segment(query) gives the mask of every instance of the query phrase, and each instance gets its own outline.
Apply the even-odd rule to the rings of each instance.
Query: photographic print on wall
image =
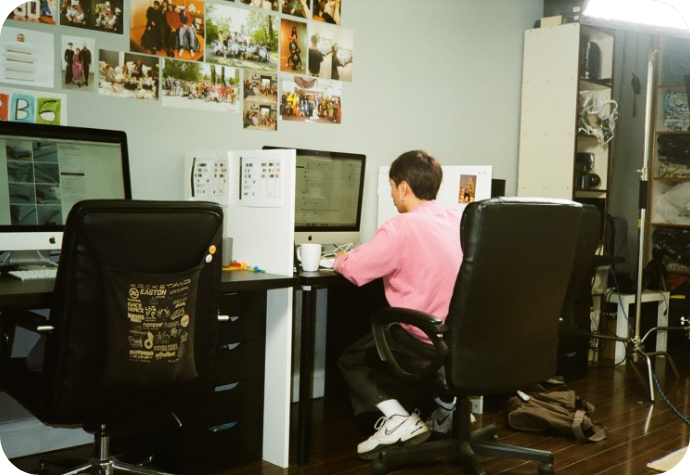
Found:
[[[214,4],[208,4],[206,14],[207,18],[206,27],[206,62],[248,69],[268,71],[276,71],[278,64],[278,37],[279,19],[275,16],[256,11]]]
[[[342,82],[311,77],[295,76],[285,76],[281,81],[281,89],[280,112],[281,120],[329,124],[340,124],[342,115]]]
[[[4,34],[17,29],[37,30],[30,39],[23,37],[23,51],[31,60],[19,68],[0,53],[0,82],[20,86],[91,92],[98,90],[99,95],[155,100],[165,107],[196,109],[237,113],[246,129],[277,130],[277,120],[339,124],[342,116],[342,82],[352,82],[354,48],[353,31],[340,28],[342,0],[28,0],[9,10]],[[127,40],[108,39],[84,30],[121,34],[124,28],[130,31]],[[59,39],[47,34],[47,28],[33,24],[58,25]],[[42,58],[41,52],[56,51],[51,58]],[[2,46],[21,43],[16,38]],[[37,39],[46,43],[34,48]],[[310,86],[309,78],[319,79]],[[60,66],[53,71],[56,59]],[[287,87],[284,95],[279,86]]]
[[[96,51],[95,39],[88,37],[62,36],[61,41],[62,45],[61,70],[61,79],[60,84],[63,89],[84,91],[95,92],[96,76],[97,73],[95,60],[93,51]]]
[[[315,21],[320,21],[337,25],[340,25],[341,4],[341,0],[312,0],[312,19]]]
[[[159,57],[114,51],[100,49],[99,54],[99,94],[112,97],[152,100],[158,100]]]
[[[464,174],[460,176],[460,184],[458,196],[458,203],[470,203],[475,201],[476,191],[477,175],[466,175]]]
[[[261,9],[274,11],[277,12],[280,10],[280,0],[241,0],[238,2],[252,7]]]
[[[162,106],[222,112],[239,112],[241,107],[239,94],[240,86],[240,69],[212,64],[166,59],[165,58],[161,83],[161,100]]]
[[[130,51],[137,53],[152,54],[172,58],[199,61],[203,61],[204,57],[205,11],[205,3],[199,0],[131,0],[130,45]]]
[[[243,126],[245,129],[258,130],[266,130],[273,131],[277,130],[277,118],[278,110],[277,106],[278,94],[278,85],[277,74],[268,72],[258,71],[244,71],[244,80],[243,89],[244,93],[243,108]]]
[[[311,22],[309,28],[310,42],[315,40],[316,47],[321,53],[323,57],[318,73],[318,77],[325,79],[333,79],[352,83],[353,54],[354,50],[354,35],[352,30],[342,28],[325,23],[317,22]],[[309,70],[312,71],[311,65]]]
[[[284,14],[294,16],[300,18],[304,20],[311,18],[311,11],[308,0],[283,0],[281,12]]]
[[[295,21],[288,19],[281,19],[280,50],[280,70],[296,74],[306,74],[308,45],[307,36],[307,23]]]
[[[58,17],[57,0],[32,0],[19,5],[10,12],[8,19],[37,23],[41,23],[55,25]]]
[[[60,7],[60,26],[68,26],[112,33],[123,34],[123,28],[124,0],[58,0],[61,2]]]

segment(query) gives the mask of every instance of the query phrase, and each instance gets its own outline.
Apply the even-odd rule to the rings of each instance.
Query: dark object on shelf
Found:
[[[679,264],[690,269],[690,229],[686,228],[670,228],[660,227],[655,229],[652,235],[652,252],[658,252],[652,257],[662,259],[665,265],[672,263]]]
[[[575,159],[576,169],[576,188],[580,190],[587,190],[599,186],[601,182],[600,176],[589,172],[594,168],[595,158],[594,153],[588,153],[578,152]]]
[[[639,95],[641,91],[641,84],[638,76],[633,73],[632,75],[631,86],[633,90],[634,95],[633,96],[633,104],[632,117],[635,118],[636,116],[636,109],[637,95]]]
[[[601,50],[598,44],[590,39],[588,35],[582,33],[580,41],[580,55],[579,76],[588,79],[601,79],[601,69],[602,61]]]
[[[504,179],[496,179],[492,178],[491,183],[491,197],[500,197],[505,196],[505,192],[506,180]]]
[[[675,163],[681,163],[690,164],[690,136],[682,135],[660,135],[657,139],[659,156]]]
[[[666,268],[663,261],[664,251],[657,248],[652,250],[652,258],[643,270],[642,279],[643,277],[642,288],[645,289],[660,289],[664,291],[668,291],[668,285],[665,274],[666,272]]]
[[[560,15],[564,16],[567,20],[568,23],[577,22],[580,20],[581,13],[585,2],[585,0],[544,0],[544,12],[543,16],[546,17]]]
[[[593,153],[577,152],[576,155],[576,164],[579,169],[583,171],[590,171],[593,169],[595,162],[595,156]]]

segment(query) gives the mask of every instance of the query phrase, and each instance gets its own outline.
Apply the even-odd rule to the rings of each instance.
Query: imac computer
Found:
[[[131,199],[126,133],[118,131],[14,122],[0,122],[0,264],[29,265],[44,258],[39,251],[60,250],[64,222],[71,208],[76,202],[87,199]]]
[[[313,243],[336,246],[351,243],[356,244],[359,239],[366,156],[362,154],[302,149],[296,149],[295,227],[295,244]],[[265,146],[264,149],[285,148]]]

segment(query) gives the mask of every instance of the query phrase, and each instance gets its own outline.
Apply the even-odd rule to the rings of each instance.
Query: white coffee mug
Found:
[[[319,267],[322,249],[321,244],[301,244],[297,250],[297,257],[301,264],[303,270],[308,272],[317,271]]]

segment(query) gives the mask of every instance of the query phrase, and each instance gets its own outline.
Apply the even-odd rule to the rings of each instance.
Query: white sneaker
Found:
[[[426,421],[427,425],[431,431],[444,434],[449,433],[452,427],[453,416],[454,410],[448,410],[440,406],[439,405]]]
[[[440,406],[438,406],[436,410],[431,414],[426,423],[430,430],[434,432],[446,434],[450,432],[452,428],[453,414],[455,410],[448,410]],[[476,424],[476,419],[474,415],[470,413],[470,420],[472,424]]]
[[[424,442],[429,438],[431,432],[425,423],[420,419],[418,409],[414,413],[409,416],[394,415],[389,418],[384,416],[379,419],[375,425],[377,432],[365,441],[359,444],[357,449],[359,457],[366,460],[373,460],[377,456],[379,451],[385,448],[393,446],[412,445]]]

